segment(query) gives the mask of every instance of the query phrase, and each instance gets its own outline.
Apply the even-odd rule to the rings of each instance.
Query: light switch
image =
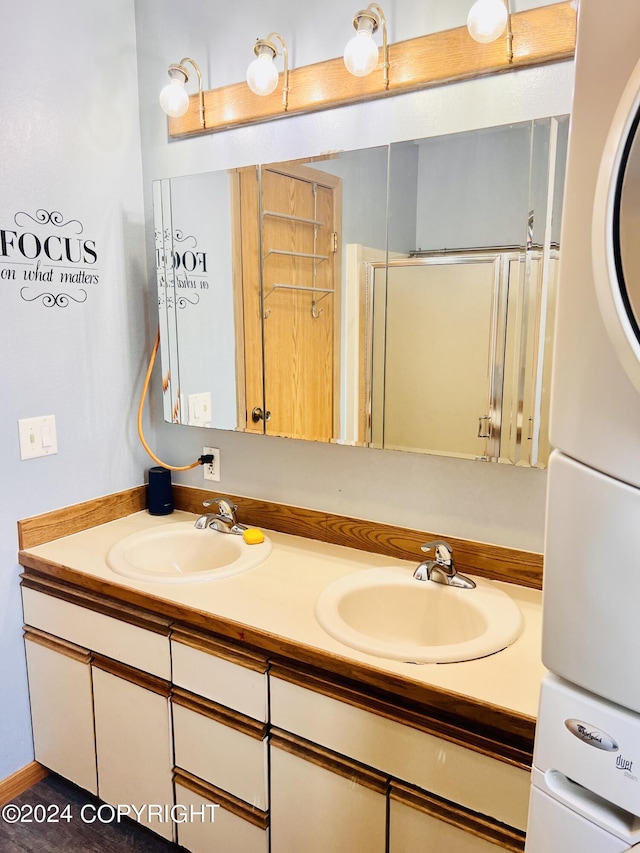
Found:
[[[200,426],[209,426],[211,419],[211,392],[201,392],[203,393],[191,394],[188,395],[188,421],[189,425]]]
[[[55,416],[50,415],[33,418],[18,420],[20,447],[20,459],[24,460],[37,457],[57,454],[57,440],[55,420]]]

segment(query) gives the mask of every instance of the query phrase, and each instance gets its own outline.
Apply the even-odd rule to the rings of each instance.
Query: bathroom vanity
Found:
[[[392,565],[412,572],[420,558],[410,561],[266,529],[273,550],[261,565],[237,575],[203,583],[156,583],[123,577],[110,570],[105,558],[115,544],[135,532],[197,518],[183,511],[160,519],[141,511],[63,535],[60,528],[42,521],[23,528],[20,555],[26,643],[36,760],[115,806],[137,806],[142,824],[192,851],[283,853],[324,851],[452,851],[468,853],[523,849],[528,803],[532,746],[540,678],[540,591],[494,580],[517,604],[523,616],[523,632],[511,646],[496,654],[463,663],[418,665],[376,657],[343,645],[324,631],[313,614],[317,599],[327,585],[350,574]]]

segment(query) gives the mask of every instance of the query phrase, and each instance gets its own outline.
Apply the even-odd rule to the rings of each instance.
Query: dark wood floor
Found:
[[[166,841],[128,818],[122,818],[120,822],[104,823],[91,823],[81,820],[81,809],[84,804],[99,806],[100,800],[55,775],[50,775],[11,802],[19,809],[0,808],[0,853],[76,853],[115,853],[135,851],[142,853],[185,853],[184,849]],[[60,817],[68,804],[66,815],[70,817],[70,821]],[[84,813],[91,818],[96,812],[91,808]],[[46,822],[46,818],[52,819],[57,816],[59,822]],[[30,813],[29,806],[34,806],[34,812]],[[32,822],[24,822],[30,816]]]

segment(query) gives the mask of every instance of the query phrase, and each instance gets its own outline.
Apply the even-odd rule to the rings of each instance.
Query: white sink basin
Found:
[[[458,589],[433,582],[416,580],[409,569],[396,566],[366,570],[345,576],[329,585],[317,599],[315,617],[326,632],[344,644],[371,655],[414,663],[445,663],[471,660],[500,651],[515,641],[522,631],[522,615],[516,603],[502,591],[490,583],[475,578],[476,589]]]
[[[271,541],[266,537],[263,543],[248,545],[240,535],[222,533],[209,529],[196,529],[193,522],[176,522],[135,533],[123,539],[110,549],[106,559],[109,566],[114,572],[132,579],[164,583],[196,583],[229,577],[256,567],[268,557],[271,551]]]

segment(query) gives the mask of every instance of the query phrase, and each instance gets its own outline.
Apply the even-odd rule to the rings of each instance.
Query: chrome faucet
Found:
[[[195,525],[197,529],[211,528],[220,532],[241,535],[247,528],[247,526],[238,522],[236,515],[237,506],[225,498],[216,498],[202,502],[204,507],[215,505],[218,509],[218,513],[208,513],[201,516],[196,520]]]
[[[420,581],[426,581],[430,580],[436,583],[467,589],[473,589],[476,585],[474,581],[464,575],[457,572],[454,564],[452,547],[445,540],[436,540],[421,546],[422,552],[428,552],[434,549],[435,555],[435,560],[427,560],[420,563],[413,573],[413,577]]]

